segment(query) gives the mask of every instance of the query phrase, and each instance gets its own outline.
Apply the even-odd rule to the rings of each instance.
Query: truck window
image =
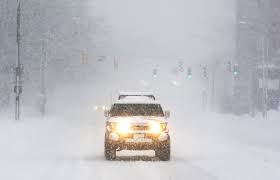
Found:
[[[114,104],[112,108],[110,113],[112,117],[117,116],[158,116],[163,117],[164,115],[162,108],[161,108],[160,104]]]

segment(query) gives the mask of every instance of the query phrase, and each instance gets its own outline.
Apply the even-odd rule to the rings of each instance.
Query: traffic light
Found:
[[[155,79],[158,75],[158,71],[155,67],[155,69],[153,69],[153,76]]]
[[[114,58],[114,70],[118,70],[119,66],[119,64],[118,59]]]
[[[87,64],[88,62],[86,54],[84,51],[81,51],[81,64]]]
[[[233,72],[234,76],[238,76],[240,73],[239,65],[237,64],[235,64],[233,70]]]
[[[189,67],[187,71],[187,78],[190,79],[192,78],[192,69]]]
[[[230,60],[227,64],[227,68],[229,72],[232,72],[232,64]]]
[[[184,62],[182,61],[178,61],[178,69],[180,72],[184,72]]]
[[[203,76],[206,80],[208,77],[208,73],[207,66],[204,66],[202,67],[203,71]]]

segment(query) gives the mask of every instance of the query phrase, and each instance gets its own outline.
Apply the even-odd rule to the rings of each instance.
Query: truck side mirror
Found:
[[[104,110],[104,115],[107,119],[110,115],[110,111],[108,110]]]
[[[164,115],[166,119],[170,117],[170,111],[165,111]]]

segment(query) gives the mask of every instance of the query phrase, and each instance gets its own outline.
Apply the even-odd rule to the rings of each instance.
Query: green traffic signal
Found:
[[[238,76],[240,73],[239,65],[237,63],[235,66],[234,64],[234,68],[233,72],[234,76]]]
[[[202,67],[203,71],[203,76],[206,80],[208,77],[208,73],[207,66],[203,66],[205,67]]]
[[[230,60],[227,64],[227,68],[229,72],[232,72],[232,64]]]
[[[158,75],[158,70],[157,69],[153,69],[153,76],[155,79]]]
[[[188,68],[187,73],[187,78],[190,79],[192,78],[192,69],[190,68]]]

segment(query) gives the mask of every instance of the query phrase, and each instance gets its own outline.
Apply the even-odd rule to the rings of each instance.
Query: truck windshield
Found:
[[[163,111],[160,105],[161,104],[114,104],[110,112],[110,113],[112,117],[119,116],[159,116],[163,117],[164,115]]]

